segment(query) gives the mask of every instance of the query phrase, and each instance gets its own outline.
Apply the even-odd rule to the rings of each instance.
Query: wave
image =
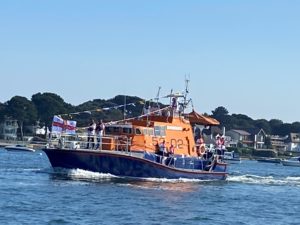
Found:
[[[38,168],[20,168],[17,167],[13,168],[0,168],[0,172],[4,172],[2,173],[9,172],[16,172],[20,173],[25,172],[39,172],[43,170],[44,169]]]
[[[153,182],[162,183],[200,183],[215,182],[219,182],[218,180],[214,181],[210,180],[191,179],[185,178],[172,179],[162,178],[142,178],[142,180]]]
[[[300,177],[298,176],[279,177],[269,176],[261,176],[249,174],[241,175],[228,175],[226,182],[219,181],[192,179],[181,178],[177,179],[157,178],[141,178],[119,177],[111,174],[105,173],[101,173],[88,171],[80,169],[70,169],[56,168],[55,170],[51,169],[38,172],[43,172],[51,174],[56,178],[69,179],[74,180],[87,181],[98,182],[109,181],[113,181],[122,185],[133,185],[137,187],[139,185],[143,188],[151,188],[168,189],[170,188],[168,184],[172,185],[176,183],[177,185],[192,184],[223,184],[227,182],[233,182],[249,184],[272,185],[277,185],[300,186]]]
[[[122,177],[116,176],[108,173],[104,173],[94,172],[89,171],[80,169],[72,169],[58,168],[52,169],[54,168],[48,168],[50,169],[45,169],[42,171],[38,171],[41,173],[47,173],[51,174],[56,177],[66,178],[79,180],[94,181],[113,180],[118,181],[122,183],[124,183],[124,181],[129,182],[139,181],[143,182],[162,183],[198,183],[219,182],[221,181],[217,181],[207,180],[193,179],[181,178],[177,179],[157,178],[142,178]]]
[[[80,169],[68,169],[60,168],[56,168],[54,169],[50,169],[46,171],[45,172],[49,173],[55,177],[71,179],[78,180],[95,181],[108,180],[114,178],[116,178],[117,177],[111,174],[94,172],[84,170]]]
[[[260,176],[247,174],[245,175],[238,175],[228,176],[227,181],[230,182],[235,182],[252,184],[271,185],[283,185],[300,186],[300,177],[282,177],[264,176]]]

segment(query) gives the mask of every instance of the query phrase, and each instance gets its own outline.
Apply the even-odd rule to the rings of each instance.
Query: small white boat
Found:
[[[18,145],[12,145],[3,147],[8,151],[24,151],[35,152],[35,149],[27,147],[28,146],[22,145],[16,144]]]
[[[230,151],[225,151],[223,156],[223,160],[228,163],[241,163],[241,159],[238,153],[233,152],[235,151],[229,152]]]
[[[300,167],[300,157],[292,157],[288,159],[286,159],[281,161],[282,165],[287,166],[291,166]]]

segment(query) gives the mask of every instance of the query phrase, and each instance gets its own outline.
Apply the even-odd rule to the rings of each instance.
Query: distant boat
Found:
[[[257,159],[258,162],[271,163],[277,163],[277,164],[281,163],[282,160],[279,158],[261,158]]]
[[[8,151],[22,151],[35,152],[35,150],[26,146],[27,145],[23,145],[17,144],[18,145],[13,145],[5,146],[4,149],[6,149]]]
[[[241,163],[241,159],[238,153],[233,152],[235,151],[229,152],[230,151],[225,151],[223,156],[223,160],[228,163]]]
[[[291,166],[300,167],[300,157],[292,157],[288,159],[286,159],[281,161],[282,165],[287,166]]]

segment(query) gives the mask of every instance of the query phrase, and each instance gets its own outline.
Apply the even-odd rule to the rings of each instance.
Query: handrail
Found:
[[[98,150],[98,147],[100,147],[99,150],[113,150],[120,151],[124,150],[127,154],[130,151],[131,141],[127,136],[117,136],[106,135],[101,137],[97,137],[96,135],[91,136],[85,135],[75,134],[77,135],[65,134],[60,134],[55,137],[55,138],[51,136],[47,143],[49,147],[56,147],[62,149],[87,149]],[[102,149],[102,146],[106,146],[104,147],[110,146],[110,147],[106,149]]]

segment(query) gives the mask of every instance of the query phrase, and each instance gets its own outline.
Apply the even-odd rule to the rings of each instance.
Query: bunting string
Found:
[[[92,112],[97,112],[108,111],[108,110],[121,108],[127,106],[135,106],[135,103],[129,103],[127,104],[119,105],[111,107],[98,108],[98,109],[84,111],[78,112],[77,112],[62,114],[57,115],[60,117],[70,115],[77,115],[82,114],[86,113],[84,114],[90,114],[91,116]]]
[[[159,112],[164,111],[173,107],[169,106],[167,106],[167,107],[160,109],[154,110],[143,114],[139,116],[129,118],[115,121],[113,121],[105,123],[105,125],[109,125],[116,124],[122,122],[124,122],[132,120],[141,118],[149,116],[154,114],[161,113]]]

